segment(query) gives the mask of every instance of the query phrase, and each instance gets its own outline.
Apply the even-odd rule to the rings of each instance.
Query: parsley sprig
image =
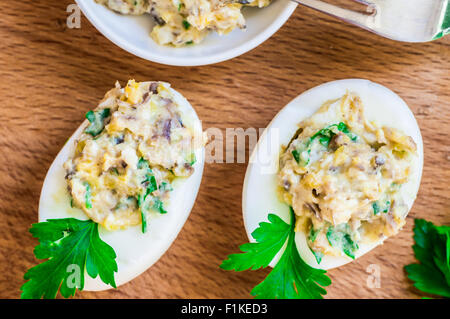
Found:
[[[435,226],[434,224],[423,219],[415,219],[414,234],[415,243],[413,248],[416,259],[421,263],[411,264],[404,267],[409,277],[413,282],[416,288],[427,293],[450,298],[450,226]]]
[[[232,254],[228,256],[228,259],[224,260],[220,267],[225,270],[245,271],[249,269],[254,270],[267,267],[286,243],[286,247],[281,257],[273,269],[263,282],[254,287],[251,294],[257,298],[272,299],[287,299],[320,298],[326,294],[326,290],[322,288],[331,284],[330,278],[325,275],[326,271],[313,268],[306,264],[299,255],[295,241],[295,216],[291,207],[290,212],[290,224],[288,224],[276,215],[272,214],[267,215],[269,222],[262,222],[252,234],[257,243],[248,243],[240,246],[241,254]]]
[[[50,219],[45,222],[33,224],[30,230],[33,236],[39,239],[39,245],[35,247],[34,252],[36,259],[48,259],[48,260],[28,270],[24,277],[27,281],[21,288],[22,292],[21,299],[55,298],[59,289],[62,296],[66,298],[75,295],[76,289],[83,290],[85,270],[90,277],[95,278],[99,275],[103,282],[116,288],[114,274],[118,269],[115,259],[116,255],[113,248],[100,239],[98,229],[98,224],[90,220],[85,221],[71,218],[63,219]],[[79,278],[75,278],[74,265],[79,267]]]

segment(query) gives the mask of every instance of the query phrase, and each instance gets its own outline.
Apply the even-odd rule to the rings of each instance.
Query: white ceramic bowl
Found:
[[[247,30],[237,29],[226,35],[220,36],[212,31],[201,44],[181,48],[177,48],[159,45],[149,36],[154,23],[152,18],[148,15],[138,16],[130,16],[117,14],[92,0],[76,0],[78,5],[89,20],[104,36],[123,49],[142,58],[163,64],[179,66],[194,66],[211,64],[221,62],[238,56],[254,48],[266,40],[278,30],[287,20],[296,8],[297,4],[289,0],[276,0],[266,8],[244,8],[243,12],[247,22]]]

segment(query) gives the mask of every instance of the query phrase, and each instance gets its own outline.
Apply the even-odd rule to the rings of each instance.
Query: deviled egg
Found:
[[[131,79],[123,89],[118,82],[105,96],[96,108],[86,114],[87,119],[69,139],[52,164],[44,181],[39,204],[39,221],[64,218],[90,219],[102,226],[99,230],[101,238],[113,248],[117,256],[116,284],[121,285],[136,277],[157,261],[170,246],[181,229],[190,213],[199,189],[204,165],[203,134],[200,120],[189,102],[179,93],[163,82],[136,82]],[[99,279],[86,276],[85,290],[101,290],[110,288]]]
[[[279,112],[262,135],[251,157],[244,184],[243,195],[243,208],[244,220],[249,239],[253,240],[250,234],[269,213],[275,213],[289,222],[289,207],[292,207],[296,220],[296,243],[301,257],[312,267],[326,269],[338,267],[351,261],[379,245],[387,238],[396,234],[405,223],[405,219],[412,206],[419,188],[423,163],[423,145],[419,127],[412,113],[403,100],[387,88],[366,80],[351,79],[331,82],[312,88],[295,99]]]

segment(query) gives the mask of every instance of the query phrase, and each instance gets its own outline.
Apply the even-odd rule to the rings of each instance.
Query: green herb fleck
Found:
[[[354,253],[358,250],[358,246],[356,242],[352,238],[350,232],[350,228],[348,224],[344,223],[337,226],[336,227],[330,226],[327,231],[326,236],[330,246],[335,247],[342,250],[346,255],[353,259],[355,259]]]
[[[91,209],[92,207],[91,189],[91,188],[88,182],[84,182],[84,186],[86,187],[85,198],[85,206],[87,209]]]
[[[170,183],[164,182],[163,181],[159,187],[159,190],[162,191],[173,191],[173,189]]]
[[[146,196],[138,195],[137,198],[138,206],[140,209],[142,223],[141,228],[144,234],[147,230],[147,216],[149,208],[150,203],[151,204],[150,208],[155,210],[161,214],[165,214],[168,212],[164,209],[164,205],[163,203],[158,197],[150,196],[144,195]]]
[[[292,151],[292,154],[297,163],[301,166],[305,166],[309,164],[310,160],[310,154],[311,150],[310,146],[310,142],[306,142],[308,143],[301,143],[297,148]]]
[[[166,214],[167,212],[164,208],[163,202],[158,198],[154,198],[154,203],[153,208],[159,212],[161,214]]]
[[[378,215],[380,212],[387,213],[389,212],[391,204],[391,202],[392,201],[388,200],[383,202],[377,201],[373,202],[372,206],[374,215]]]
[[[191,25],[187,20],[183,20],[182,23],[185,30],[190,30],[188,29],[192,26]]]
[[[146,211],[147,209],[145,205],[146,200],[148,196],[158,189],[156,179],[149,165],[148,161],[143,158],[140,158],[136,168],[145,170],[145,177],[142,183],[147,185],[144,192],[138,195],[137,201],[141,212],[142,228],[142,232],[145,233],[147,229],[146,216]]]
[[[324,254],[322,252],[316,251],[311,248],[310,247],[310,251],[311,251],[315,258],[317,263],[320,264],[323,258]]]
[[[144,198],[153,192],[158,189],[156,179],[151,168],[150,167],[148,161],[142,158],[140,158],[138,162],[137,167],[139,169],[144,169],[145,171],[145,177],[143,181],[142,180],[142,184],[147,184],[146,192]]]
[[[195,152],[191,153],[189,161],[190,161],[190,166],[193,166],[196,162],[197,161],[195,153],[193,153]]]
[[[313,242],[316,240],[317,236],[320,232],[321,229],[320,228],[316,230],[314,228],[312,224],[310,230],[309,235],[309,239],[312,243]]]
[[[304,166],[308,165],[310,161],[310,154],[313,143],[316,140],[324,147],[328,148],[332,138],[336,134],[336,130],[342,132],[348,136],[352,141],[356,141],[358,137],[354,134],[350,132],[346,124],[342,122],[330,125],[318,131],[305,142],[301,143],[296,149],[291,152],[294,158],[299,165]]]
[[[336,134],[335,130],[337,129],[337,130],[342,132],[348,136],[352,141],[356,141],[357,140],[357,136],[350,132],[346,124],[342,122],[339,123],[330,125],[319,131],[311,137],[311,143],[314,139],[318,138],[320,143],[321,144],[326,147],[328,147],[330,142],[332,138]]]
[[[141,227],[142,233],[146,233],[147,229],[147,217],[145,211],[144,213],[144,209],[139,210],[141,211]]]
[[[137,166],[138,169],[144,169],[148,170],[150,169],[148,161],[141,157],[138,161]]]
[[[85,133],[89,134],[95,137],[103,131],[104,127],[104,121],[110,114],[110,108],[100,110],[96,111],[90,111],[86,113],[86,117],[90,123],[90,125],[85,129]]]

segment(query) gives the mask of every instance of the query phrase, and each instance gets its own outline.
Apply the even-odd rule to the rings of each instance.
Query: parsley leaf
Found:
[[[29,269],[24,277],[27,281],[21,288],[22,292],[21,299],[55,298],[59,289],[62,296],[66,298],[75,295],[76,289],[83,290],[84,286],[84,275],[86,270],[89,276],[93,278],[99,276],[103,282],[116,288],[114,274],[118,269],[115,259],[116,255],[113,248],[100,239],[98,231],[98,224],[90,220],[84,221],[72,218],[50,219],[45,222],[33,224],[30,231],[34,237],[39,239],[39,245],[35,247],[34,252],[36,259],[48,259],[48,260]],[[76,266],[78,266],[80,277],[76,278]]]
[[[233,254],[229,255],[227,260],[224,260],[220,267],[225,270],[230,270],[241,271],[249,269],[254,270],[267,267],[274,257],[281,249],[290,233],[290,226],[284,222],[281,218],[273,214],[269,214],[268,217],[269,222],[261,222],[258,227],[251,235],[258,243],[248,243],[244,244],[239,247],[244,254]]]
[[[276,265],[263,282],[252,289],[251,294],[257,298],[278,298],[282,299],[317,298],[321,298],[327,291],[320,286],[327,286],[331,284],[331,280],[325,275],[326,271],[313,268],[306,264],[299,255],[295,242],[295,216],[292,207],[290,211],[291,219],[291,223],[287,224],[279,216],[272,214],[268,215],[269,223],[265,222],[260,223],[258,228],[252,234],[253,238],[258,242],[245,244],[240,247],[242,254],[235,254],[229,255],[227,260],[224,260],[220,267],[226,270],[230,270],[241,271],[249,269],[254,270],[261,268],[267,267],[274,257],[280,251],[287,240],[286,248]]]
[[[422,219],[415,219],[414,234],[415,243],[413,247],[416,259],[421,263],[417,264],[411,264],[404,267],[409,277],[413,282],[416,288],[424,292],[445,297],[450,298],[450,226],[435,226],[432,223]]]

